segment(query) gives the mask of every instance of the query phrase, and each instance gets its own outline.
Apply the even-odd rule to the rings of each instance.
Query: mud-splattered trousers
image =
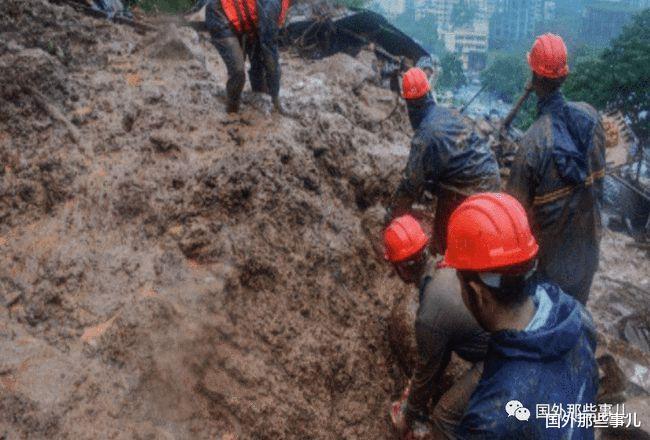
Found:
[[[412,204],[417,201],[425,190],[431,191],[437,198],[433,239],[434,252],[442,254],[446,248],[446,231],[449,218],[454,209],[467,197],[478,192],[495,191],[500,190],[500,178],[498,165],[494,154],[487,141],[474,130],[472,122],[454,110],[437,105],[432,96],[428,95],[420,100],[407,100],[409,116],[414,132],[409,156],[402,180],[394,196],[391,206],[392,216],[398,216],[409,210]]]
[[[519,200],[527,210],[533,231],[539,243],[539,272],[541,276],[559,285],[564,291],[585,305],[587,300],[594,274],[598,266],[601,231],[601,208],[605,170],[605,133],[598,113],[590,105],[565,101],[561,93],[557,92],[539,103],[539,117],[519,142],[520,146],[513,164],[507,190]]]
[[[245,56],[249,57],[251,65],[249,72],[249,78],[252,90],[256,92],[268,93],[272,98],[277,99],[280,87],[280,68],[278,46],[278,35],[279,31],[278,22],[281,12],[281,2],[277,0],[257,0],[257,6],[258,26],[254,35],[237,32],[228,19],[219,0],[207,0],[205,24],[211,35],[211,40],[223,59],[228,71],[227,92],[229,106],[237,107],[245,82]]]
[[[418,355],[406,408],[407,419],[427,420],[429,415],[428,404],[433,401],[434,407],[432,421],[437,429],[452,438],[481,374],[483,364],[478,364],[462,377],[441,397],[438,393],[438,386],[445,369],[449,363],[453,352],[469,362],[477,363],[483,360],[486,354],[489,335],[481,329],[462,301],[460,284],[455,271],[451,269],[434,269],[424,276],[420,284],[419,303],[415,324],[415,330]]]

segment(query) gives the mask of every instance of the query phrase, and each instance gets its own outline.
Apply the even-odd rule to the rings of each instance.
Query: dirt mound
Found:
[[[403,110],[384,121],[394,108],[394,95],[367,82],[373,58],[370,52],[311,62],[283,52],[282,98],[294,118],[272,115],[270,99],[244,90],[242,114],[235,116],[225,114],[225,68],[211,44],[191,30],[164,27],[159,34],[141,35],[131,29],[80,15],[70,8],[39,0],[8,0],[0,22],[0,249],[0,436],[11,438],[320,438],[389,438],[386,410],[390,399],[400,392],[404,378],[392,354],[386,331],[392,305],[412,293],[392,276],[375,249],[386,200],[396,183],[407,153],[409,127]]]
[[[245,90],[242,115],[229,117],[224,110],[225,69],[212,46],[189,29],[173,29],[146,36],[80,15],[66,7],[34,0],[10,3],[0,59],[0,98],[11,105],[0,120],[0,152],[4,166],[0,196],[1,298],[0,383],[3,389],[1,432],[13,437],[116,438],[384,438],[388,431],[384,414],[393,390],[391,376],[395,367],[385,337],[385,322],[396,293],[407,293],[376,256],[372,242],[384,213],[379,206],[394,185],[408,144],[406,118],[380,122],[392,110],[393,96],[387,91],[364,84],[350,92],[371,70],[362,57],[308,62],[283,53],[283,99],[296,118],[272,116],[270,100]],[[343,62],[345,71],[332,72]]]

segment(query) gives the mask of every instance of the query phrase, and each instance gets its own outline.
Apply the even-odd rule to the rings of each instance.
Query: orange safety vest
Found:
[[[222,7],[228,19],[238,33],[245,32],[249,34],[253,34],[257,28],[258,19],[257,8],[257,0],[221,0]],[[281,27],[284,23],[289,5],[289,0],[281,0],[281,10],[277,25]]]

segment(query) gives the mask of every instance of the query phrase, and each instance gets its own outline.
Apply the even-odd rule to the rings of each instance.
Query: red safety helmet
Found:
[[[467,198],[451,215],[448,226],[447,247],[442,266],[455,268],[459,270],[482,271],[498,271],[532,260],[537,254],[539,247],[531,231],[525,210],[515,198],[505,193],[481,193]]]
[[[563,40],[560,36],[551,33],[547,33],[537,38],[527,56],[529,65],[533,72],[540,76],[553,79],[563,77],[569,74],[569,68],[567,62],[567,49]]]
[[[429,240],[422,227],[418,221],[409,214],[393,219],[384,232],[384,241],[385,249],[384,256],[386,260],[394,263],[407,260],[419,253],[428,244]]]
[[[410,69],[403,75],[402,82],[402,86],[403,98],[411,100],[418,99],[426,95],[431,89],[431,87],[425,72],[421,68],[415,67]]]

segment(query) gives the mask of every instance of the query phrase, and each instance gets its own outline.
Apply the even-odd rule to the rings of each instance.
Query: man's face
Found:
[[[429,81],[432,90],[434,90],[436,86],[437,81],[439,74],[439,69],[437,69],[435,65],[433,68],[429,67],[425,67],[423,70],[425,73]]]
[[[426,262],[426,258],[424,254],[420,254],[416,258],[400,262],[394,264],[394,267],[399,277],[407,284],[418,284],[424,272]]]

